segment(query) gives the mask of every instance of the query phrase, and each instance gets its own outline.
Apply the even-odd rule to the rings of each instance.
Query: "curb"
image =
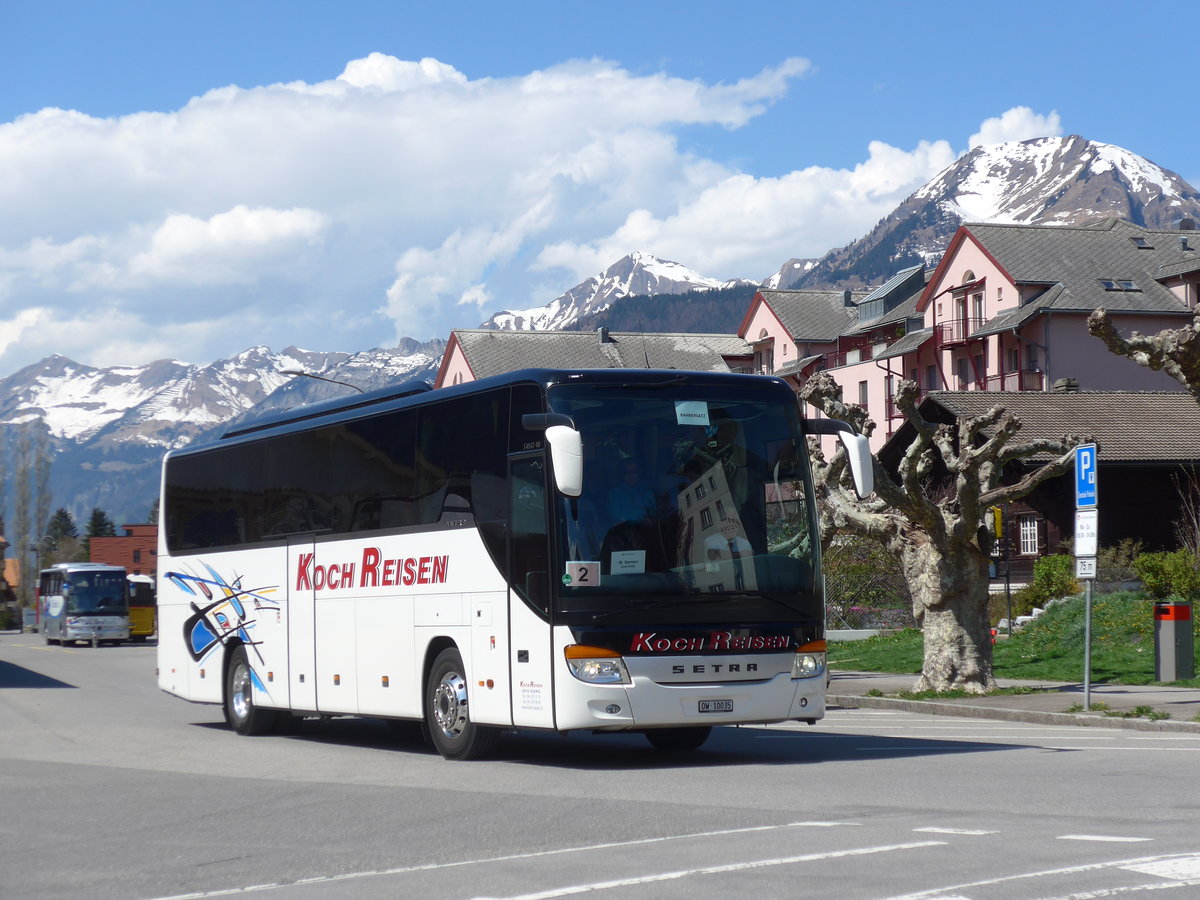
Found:
[[[932,715],[1017,721],[1048,725],[1098,727],[1141,731],[1200,734],[1200,723],[1170,720],[1155,720],[1103,715],[1097,712],[1077,713],[1062,713],[980,706],[954,703],[894,698],[827,694],[826,705],[850,708],[889,709]]]

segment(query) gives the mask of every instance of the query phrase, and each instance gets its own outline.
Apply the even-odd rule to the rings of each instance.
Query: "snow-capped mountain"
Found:
[[[395,348],[349,353],[255,348],[203,367],[166,359],[140,366],[93,368],[56,355],[0,380],[0,452],[9,460],[15,426],[32,423],[49,431],[54,462],[51,473],[52,505],[67,507],[80,519],[98,505],[118,522],[142,519],[156,495],[162,452],[215,434],[233,419],[323,399],[351,389],[324,381],[284,376],[280,369],[295,368],[367,390],[410,379],[433,381],[446,342],[404,340]],[[875,287],[909,264],[936,262],[960,223],[971,222],[1078,224],[1114,216],[1156,228],[1175,228],[1184,217],[1200,221],[1200,194],[1177,175],[1123,149],[1070,136],[1000,144],[973,149],[915,193],[862,238],[819,259],[789,259],[762,287],[844,288]],[[757,283],[707,278],[683,265],[638,252],[624,258],[541,307],[497,314],[481,327],[514,330],[551,330],[605,324],[614,304],[647,304],[656,296],[689,294]],[[702,303],[685,300],[694,330],[707,330]],[[682,315],[671,311],[669,331],[678,329]],[[640,314],[631,318],[654,322],[655,316]]]
[[[781,288],[854,288],[878,285],[903,267],[918,263],[936,264],[956,229],[965,222],[1075,225],[1116,217],[1153,228],[1175,228],[1182,218],[1200,218],[1200,193],[1176,174],[1120,147],[1069,136],[981,146],[967,153],[907,199],[863,238],[829,253],[793,281],[781,280]]]
[[[370,391],[398,381],[434,379],[446,341],[423,343],[405,339],[396,347],[355,353],[311,351],[290,347],[278,354],[261,345],[203,367],[162,359],[143,366],[89,367],[60,356],[50,357],[0,380],[0,436],[11,443],[16,427],[32,423],[47,430],[54,459],[50,477],[54,507],[66,507],[79,519],[99,505],[118,521],[137,521],[144,517],[157,493],[158,470],[164,451],[218,434],[230,421],[269,410],[302,405],[352,390],[346,386],[315,379],[284,375],[282,369],[297,369]]]
[[[501,330],[563,330],[578,320],[609,308],[615,300],[627,297],[651,297],[657,295],[709,290],[750,283],[743,280],[724,281],[704,276],[679,263],[663,260],[642,252],[634,252],[619,260],[602,272],[585,280],[544,306],[525,310],[500,312],[481,324],[481,328]]]
[[[795,284],[802,276],[816,265],[819,260],[813,259],[803,259],[793,258],[785,262],[775,274],[763,280],[761,287],[768,289],[778,289],[783,286]]]

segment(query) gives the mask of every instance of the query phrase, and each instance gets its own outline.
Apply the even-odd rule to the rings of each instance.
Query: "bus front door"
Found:
[[[552,631],[550,626],[549,543],[547,529],[548,503],[545,456],[538,454],[510,459],[511,525],[509,530],[510,614],[511,631],[510,662],[512,677],[513,723],[517,726],[554,728]]]

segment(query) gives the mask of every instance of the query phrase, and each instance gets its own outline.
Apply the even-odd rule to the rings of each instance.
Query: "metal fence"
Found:
[[[823,558],[826,580],[827,627],[832,630],[893,629],[916,627],[912,612],[912,600],[907,582],[897,560],[876,541],[850,536],[838,536]]]

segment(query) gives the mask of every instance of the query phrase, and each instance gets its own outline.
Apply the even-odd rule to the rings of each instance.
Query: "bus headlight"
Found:
[[[816,677],[824,673],[826,668],[826,655],[827,645],[825,640],[808,642],[797,648],[793,661],[791,677],[795,679]]]
[[[571,672],[577,679],[592,684],[630,684],[631,680],[624,662],[619,653],[604,648],[582,645],[569,645],[565,650],[565,657]]]
[[[792,673],[792,678],[809,678],[817,676],[823,673],[825,669],[825,653],[803,653],[797,652],[793,660]]]

